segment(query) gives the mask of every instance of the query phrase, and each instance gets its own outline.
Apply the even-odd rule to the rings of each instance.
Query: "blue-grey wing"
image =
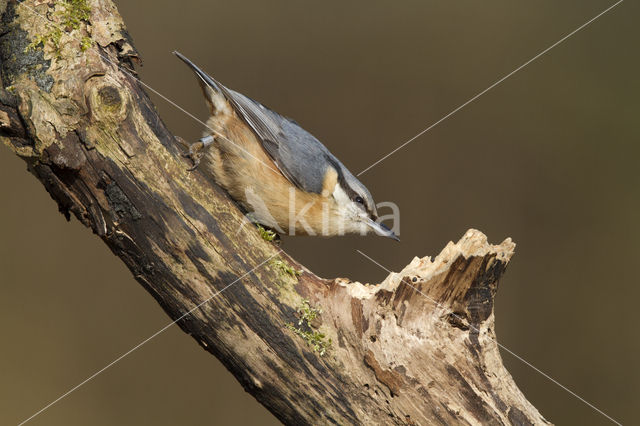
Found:
[[[225,95],[240,116],[254,131],[265,150],[283,174],[291,183],[307,192],[321,193],[325,174],[329,163],[329,159],[333,157],[322,143],[292,120],[282,116],[259,103],[237,92],[226,88]]]
[[[323,184],[324,176],[330,160],[334,167],[341,168],[340,164],[317,139],[294,122],[284,117],[253,100],[224,86],[203,71],[187,58],[178,52],[173,52],[195,72],[204,86],[208,86],[225,97],[229,102],[241,119],[247,123],[255,133],[267,153],[274,162],[280,171],[293,185],[307,192],[321,193]]]

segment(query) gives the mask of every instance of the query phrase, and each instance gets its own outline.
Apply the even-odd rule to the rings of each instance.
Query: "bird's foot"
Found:
[[[207,136],[202,138],[197,142],[190,145],[188,151],[182,154],[186,158],[190,159],[192,163],[192,167],[188,168],[189,171],[192,171],[196,169],[200,163],[201,159],[205,152],[205,148],[206,148],[214,142],[214,138],[211,134]]]

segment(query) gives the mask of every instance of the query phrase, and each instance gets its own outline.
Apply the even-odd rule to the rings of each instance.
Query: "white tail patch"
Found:
[[[233,110],[232,110],[231,106],[225,97],[220,93],[207,86],[205,90],[205,94],[206,100],[208,104],[212,115],[216,116],[223,115],[231,115]]]

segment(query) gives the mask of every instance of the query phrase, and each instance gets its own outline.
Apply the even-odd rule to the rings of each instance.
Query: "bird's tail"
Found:
[[[223,85],[207,74],[186,57],[177,51],[172,52],[193,70],[197,77],[209,107],[212,115],[225,114],[230,114],[232,109],[229,107],[235,105],[230,91]]]
[[[175,55],[190,67],[202,82],[213,89],[222,94],[226,94],[227,90],[225,87],[203,71],[190,60],[179,52],[174,50],[173,54]]]

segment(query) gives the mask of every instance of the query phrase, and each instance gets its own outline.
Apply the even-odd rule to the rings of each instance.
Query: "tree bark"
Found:
[[[524,397],[502,364],[494,330],[493,302],[497,286],[515,247],[509,239],[498,245],[490,245],[482,233],[470,229],[457,244],[450,243],[436,258],[415,259],[399,273],[393,273],[380,285],[365,285],[345,279],[320,279],[273,244],[264,240],[254,226],[246,225],[241,211],[204,171],[188,172],[178,139],[168,132],[132,71],[138,57],[114,4],[109,0],[84,1],[1,1],[0,53],[3,88],[0,92],[0,136],[4,144],[26,161],[28,168],[42,183],[68,219],[72,214],[102,239],[179,326],[209,352],[217,357],[255,398],[286,424],[537,424],[548,423]]]

